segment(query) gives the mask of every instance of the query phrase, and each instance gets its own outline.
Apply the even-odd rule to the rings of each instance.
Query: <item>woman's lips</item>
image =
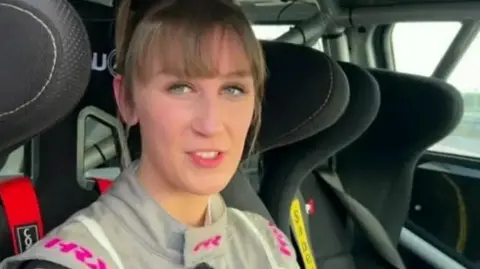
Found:
[[[189,152],[187,153],[194,164],[196,166],[202,168],[215,168],[219,166],[222,162],[226,153],[219,151],[192,151],[194,152]]]

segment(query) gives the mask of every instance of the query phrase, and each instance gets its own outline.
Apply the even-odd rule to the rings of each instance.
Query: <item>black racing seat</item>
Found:
[[[81,107],[88,105],[97,107],[110,114],[115,115],[117,109],[114,100],[114,93],[111,89],[113,76],[116,75],[116,54],[114,40],[115,21],[116,9],[102,4],[95,3],[95,1],[75,0],[69,0],[80,15],[89,35],[92,53],[91,78],[87,91],[80,106]]]
[[[324,182],[316,178],[313,174],[309,174],[301,184],[301,193],[304,200],[310,202],[309,214],[307,222],[309,227],[310,237],[314,258],[318,268],[333,269],[346,269],[355,268],[353,259],[351,255],[351,240],[346,233],[346,213],[339,205],[338,198],[332,194],[329,186]],[[334,146],[339,150],[347,146],[362,135],[376,117],[380,106],[380,90],[377,82],[369,72],[355,65],[341,62],[340,64],[348,79],[350,85],[350,101],[344,114],[333,126],[318,135],[320,143],[325,143],[316,147],[323,148],[327,144]]]
[[[345,75],[340,67],[326,55],[308,47],[272,41],[263,41],[262,45],[269,74],[265,88],[265,97],[262,109],[262,124],[258,140],[257,154],[249,157],[243,161],[243,163],[255,160],[263,162],[262,158],[265,153],[280,148],[290,147],[312,136],[334,124],[343,113],[349,99],[349,89]],[[252,174],[246,173],[240,168],[236,176],[222,193],[228,205],[243,210],[262,213],[265,207],[248,177]],[[283,224],[275,217],[275,213],[268,208],[278,226]],[[281,157],[287,159],[293,158],[287,153]],[[294,158],[292,162],[297,164],[301,161]],[[275,195],[285,197],[284,193],[275,193]],[[289,202],[287,202],[286,212],[288,217]],[[260,165],[253,161],[251,165]],[[285,177],[283,173],[278,177]],[[293,193],[290,202],[295,192],[292,188]],[[279,166],[274,168],[280,170]],[[290,234],[287,229],[286,234]]]
[[[332,104],[328,110],[324,105],[330,101],[329,89],[335,89],[348,86],[347,78],[341,67],[322,52],[307,48],[303,48],[304,52],[300,50],[293,53],[284,55],[280,60],[288,62],[289,69],[276,65],[272,65],[283,70],[271,70],[281,73],[286,77],[295,70],[301,70],[306,73],[305,77],[308,84],[305,88],[311,87],[326,92],[325,99],[316,98],[308,101],[317,105],[319,116],[316,123],[306,121],[303,128],[310,128],[310,135],[298,135],[304,139],[290,146],[272,148],[267,148],[262,157],[262,170],[263,176],[260,189],[260,196],[269,210],[281,230],[288,234],[290,230],[290,210],[291,204],[304,179],[311,174],[313,170],[345,146],[351,137],[354,137],[358,129],[369,122],[368,117],[373,117],[375,110],[375,83],[368,84],[371,88],[368,102],[371,102],[372,109],[365,109],[367,120],[361,113],[343,116],[349,100],[344,98],[344,103]],[[284,106],[294,106],[293,110],[302,110],[305,106],[301,103],[290,103],[286,101]],[[358,119],[352,120],[346,124],[337,122],[338,117],[341,122],[344,117],[349,118],[353,116]],[[293,90],[297,87],[298,80],[291,80],[290,84]],[[283,83],[276,85],[277,88],[286,87],[283,81],[277,81]],[[355,101],[364,104],[364,100],[359,97]],[[325,64],[323,69],[319,67],[323,58]],[[312,66],[315,61],[319,66]],[[274,59],[270,61],[279,61],[279,59]],[[347,65],[346,70],[350,71]],[[279,114],[274,116],[278,118]]]
[[[369,70],[378,82],[381,90],[381,106],[377,117],[372,124],[360,138],[339,153],[336,159],[336,172],[348,193],[366,207],[381,223],[394,246],[398,245],[400,234],[406,220],[409,207],[413,176],[418,160],[426,149],[449,134],[458,125],[463,113],[463,100],[460,93],[452,86],[437,79],[397,73],[383,70]],[[364,232],[357,224],[353,230],[353,246],[352,253],[355,263],[357,269],[376,268],[391,268],[389,264],[382,263]],[[429,104],[427,110],[424,104]]]
[[[446,135],[457,125],[462,113],[462,100],[460,94],[451,86],[438,80],[377,70],[370,70],[379,84],[381,92],[381,106],[376,119],[362,136],[339,153],[335,160],[335,166],[325,166],[318,169],[324,171],[316,174],[317,178],[307,180],[302,188],[302,192],[307,200],[314,199],[319,213],[311,214],[309,218],[311,230],[312,243],[316,252],[318,262],[326,268],[356,268],[360,269],[375,268],[396,268],[391,264],[387,263],[373,245],[364,228],[347,211],[329,186],[319,176],[338,177],[348,194],[356,199],[376,217],[386,232],[386,237],[396,249],[399,237],[407,215],[414,169],[419,158],[426,148]],[[427,111],[423,109],[425,102],[429,102],[435,109]]]
[[[4,37],[0,43],[2,58],[0,65],[0,155],[27,142],[33,137],[43,132],[67,115],[78,102],[83,95],[89,78],[91,58],[88,37],[80,19],[69,4],[62,0],[51,1],[7,0],[0,0],[0,35]],[[2,202],[0,212],[0,260],[24,250],[34,243],[43,232],[41,212],[49,210],[37,202],[43,197],[34,190],[32,183],[28,177],[3,179],[0,188]]]
[[[115,105],[112,88],[112,69],[114,65],[114,57],[107,57],[111,54],[113,46],[114,18],[115,10],[111,8],[85,0],[68,0],[80,16],[89,36],[91,53],[89,65],[91,69],[90,78],[85,94],[77,106],[65,118],[39,137],[38,142],[39,172],[37,176],[36,185],[37,191],[46,197],[41,199],[42,207],[57,209],[44,212],[44,228],[48,231],[59,225],[74,212],[94,202],[98,197],[98,192],[82,188],[77,182],[77,150],[76,146],[78,141],[77,134],[77,118],[80,110],[87,106],[95,106],[114,115],[115,111]],[[58,201],[68,201],[65,206],[58,206]]]

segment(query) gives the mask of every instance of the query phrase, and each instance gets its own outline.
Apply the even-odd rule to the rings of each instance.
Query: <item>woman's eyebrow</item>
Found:
[[[252,76],[252,72],[249,70],[235,70],[225,73],[219,75],[222,77],[247,77]]]
[[[249,70],[245,69],[238,69],[240,70],[235,70],[223,73],[217,74],[217,76],[224,78],[241,77],[251,77],[253,73]],[[189,78],[183,72],[176,70],[165,70],[157,72],[155,76],[164,76],[168,77],[181,79],[185,78]]]

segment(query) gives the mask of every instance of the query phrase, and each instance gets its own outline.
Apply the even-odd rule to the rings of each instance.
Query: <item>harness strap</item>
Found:
[[[112,180],[107,179],[95,178],[94,180],[96,183],[97,188],[98,186],[98,190],[100,193],[101,194],[105,193],[110,187],[112,184],[113,183]]]
[[[14,253],[17,254],[24,252],[41,238],[44,234],[43,222],[37,197],[33,184],[29,177],[23,177],[14,178],[4,182],[0,183],[0,196],[12,239]]]
[[[376,250],[381,257],[396,269],[406,269],[401,256],[382,224],[378,220],[369,210],[354,198],[347,193],[346,192],[338,175],[334,172],[330,172],[316,171],[316,173],[323,181],[327,183],[334,193],[339,199],[343,206],[354,220],[355,220],[364,231],[371,244]]]

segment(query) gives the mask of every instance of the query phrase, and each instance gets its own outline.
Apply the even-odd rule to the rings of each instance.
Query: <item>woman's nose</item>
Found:
[[[213,136],[221,132],[224,128],[222,120],[221,106],[219,100],[215,100],[216,98],[204,98],[197,107],[195,112],[194,119],[192,125],[194,131],[204,136]]]

